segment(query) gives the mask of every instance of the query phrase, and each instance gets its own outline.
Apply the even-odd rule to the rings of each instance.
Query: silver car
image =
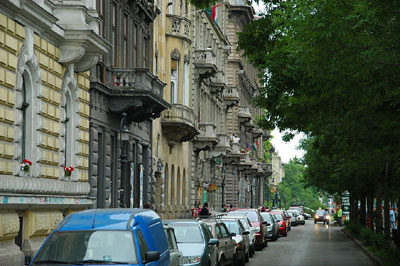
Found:
[[[227,216],[222,218],[221,219],[221,220],[226,226],[236,242],[236,259],[239,265],[243,265],[246,263],[245,262],[249,261],[250,253],[250,248],[249,231],[246,231],[243,225],[240,220],[234,217],[231,217]]]
[[[179,251],[176,240],[174,229],[170,227],[164,226],[168,242],[170,253],[170,261],[169,266],[177,266],[181,265],[183,255],[181,251]]]
[[[207,225],[211,232],[214,238],[219,240],[219,244],[217,247],[218,257],[217,255],[218,261],[218,265],[222,266],[225,265],[233,264],[236,251],[236,243],[225,224],[217,219],[208,219],[203,221]]]

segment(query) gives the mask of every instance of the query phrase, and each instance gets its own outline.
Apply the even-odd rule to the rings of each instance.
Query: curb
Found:
[[[380,266],[384,265],[384,262],[379,258],[369,251],[360,241],[355,238],[349,233],[343,229],[341,231],[357,244],[361,249],[376,265]]]

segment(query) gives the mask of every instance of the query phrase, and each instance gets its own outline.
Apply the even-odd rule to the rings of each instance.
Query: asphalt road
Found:
[[[342,232],[340,227],[332,226],[329,227],[320,223],[314,224],[314,220],[307,220],[305,225],[299,225],[292,228],[287,237],[281,237],[276,241],[269,242],[267,247],[261,251],[257,251],[253,258],[245,266],[290,265],[321,265],[325,266],[332,265],[336,266],[338,265],[343,266],[347,265],[356,266],[366,266],[375,265],[355,243]]]

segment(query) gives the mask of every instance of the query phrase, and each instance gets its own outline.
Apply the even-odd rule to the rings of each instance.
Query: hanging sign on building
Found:
[[[347,214],[348,215],[350,211],[350,194],[347,190],[346,192],[342,193],[341,202],[343,214]]]

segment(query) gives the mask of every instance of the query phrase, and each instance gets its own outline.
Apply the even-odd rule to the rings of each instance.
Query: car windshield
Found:
[[[272,224],[273,222],[271,217],[270,214],[266,213],[260,213],[260,214],[263,218],[265,220],[269,223]]]
[[[283,219],[282,215],[280,214],[274,214],[275,218],[279,221],[282,221]]]
[[[119,264],[138,264],[132,231],[106,231],[100,230],[98,231],[79,231],[57,232],[51,235],[51,237],[46,241],[32,265],[36,265],[50,263],[79,264],[91,261],[106,264],[112,263]]]
[[[227,226],[230,233],[240,234],[239,226],[237,222],[235,221],[226,220],[222,220],[225,225]]]
[[[250,227],[248,221],[244,218],[240,218],[239,220],[241,221],[243,225],[246,230],[250,231],[251,228]]]
[[[176,240],[177,240],[177,243],[204,243],[203,238],[200,230],[199,225],[195,224],[177,223],[167,225],[174,228]]]
[[[318,215],[322,215],[320,216],[324,215],[324,211],[322,210],[317,210],[316,214]]]
[[[257,214],[257,212],[253,211],[244,212],[242,211],[231,211],[233,212],[229,212],[228,215],[230,215],[232,213],[234,215],[238,213],[242,213],[246,215],[252,223],[253,222],[259,222],[259,218]]]

